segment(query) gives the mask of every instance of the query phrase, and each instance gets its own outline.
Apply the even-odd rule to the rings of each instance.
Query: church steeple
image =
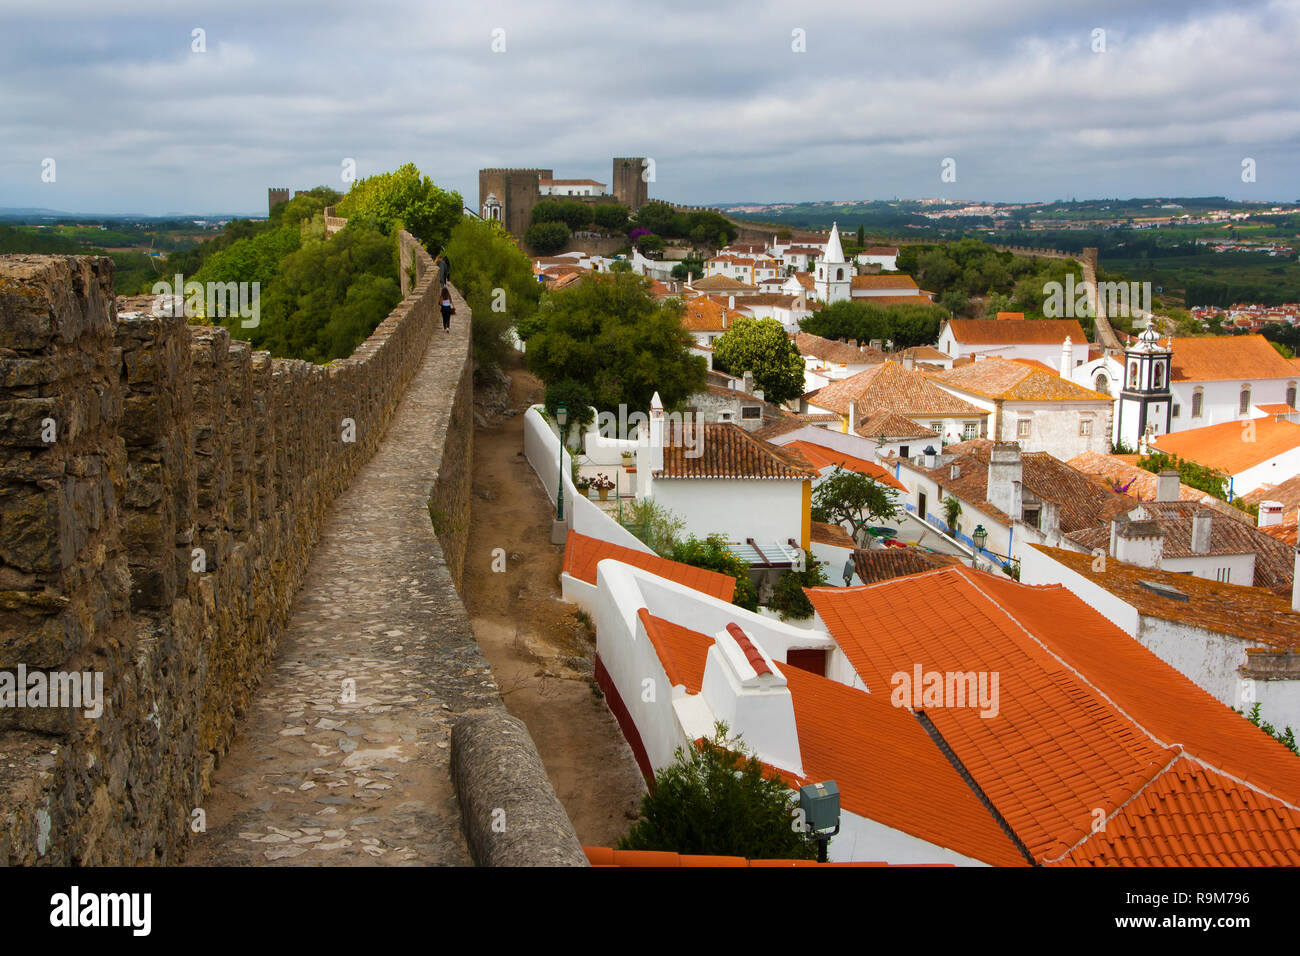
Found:
[[[837,223],[833,223],[832,229],[823,254],[818,261],[814,281],[815,294],[826,304],[847,300],[851,298],[852,267],[846,262],[838,232]]]

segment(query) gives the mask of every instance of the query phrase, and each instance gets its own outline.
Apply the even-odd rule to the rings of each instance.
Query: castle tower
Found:
[[[1143,332],[1136,344],[1125,349],[1125,371],[1124,386],[1119,395],[1116,433],[1119,441],[1136,450],[1149,427],[1153,435],[1166,434],[1170,428],[1172,413],[1172,399],[1169,382],[1172,351],[1161,345],[1158,333],[1153,324]]]
[[[288,188],[279,188],[273,187],[268,189],[268,215],[274,208],[278,204],[289,201],[290,196]]]
[[[815,295],[828,305],[840,301],[845,301],[851,298],[851,285],[853,270],[845,259],[836,223],[834,223],[823,255],[817,260],[814,278]]]
[[[499,210],[498,219],[512,236],[521,239],[531,222],[532,209],[540,199],[539,180],[553,178],[553,169],[525,168],[521,169],[479,169],[479,210],[482,217],[484,209],[489,207],[489,197],[496,200],[492,207]]]
[[[647,161],[642,157],[615,157],[612,162],[612,177],[611,184],[615,198],[621,204],[626,206],[633,214],[648,202],[648,183],[644,177],[648,172]]]

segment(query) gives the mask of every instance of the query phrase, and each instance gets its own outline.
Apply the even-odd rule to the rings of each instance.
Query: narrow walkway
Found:
[[[437,461],[430,437],[446,416],[447,377],[455,364],[453,350],[467,347],[464,327],[445,338],[439,328],[375,455],[333,507],[273,663],[231,749],[216,772],[205,810],[208,832],[193,835],[186,865],[470,865],[449,770],[450,725],[460,711],[500,705],[500,699],[460,601],[448,596],[449,582],[425,504]]]

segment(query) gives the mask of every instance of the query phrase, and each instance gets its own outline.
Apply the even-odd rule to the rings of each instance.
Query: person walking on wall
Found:
[[[448,287],[444,284],[441,289],[440,300],[441,312],[443,320],[444,330],[449,333],[450,329],[450,318],[455,312]]]
[[[445,286],[449,277],[449,263],[445,255],[440,255],[437,261],[439,273],[439,278],[440,284]]]

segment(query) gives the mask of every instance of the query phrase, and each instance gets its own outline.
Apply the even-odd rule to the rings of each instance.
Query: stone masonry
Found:
[[[191,821],[273,654],[332,505],[374,453],[435,332],[436,293],[431,258],[404,232],[400,237],[404,261],[414,261],[416,286],[350,358],[325,366],[271,358],[231,339],[226,329],[186,325],[182,317],[117,317],[113,303],[112,262],[99,257],[0,256],[0,671],[89,671],[103,674],[104,712],[94,719],[75,709],[0,707],[0,863],[127,864],[176,863],[191,837]],[[468,523],[470,366],[466,347],[448,367],[441,416],[427,440],[446,444],[428,501],[448,582],[460,582]]]

